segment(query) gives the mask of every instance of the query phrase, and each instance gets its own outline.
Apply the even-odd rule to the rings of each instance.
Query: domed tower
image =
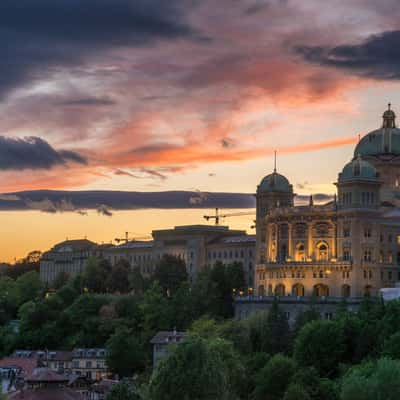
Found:
[[[357,158],[345,165],[341,173],[339,173],[337,185],[338,189],[338,209],[357,208],[371,208],[375,209],[379,207],[380,203],[380,189],[381,183],[378,172],[372,163],[362,159],[360,154]]]
[[[256,199],[256,207],[257,211],[256,216],[256,243],[257,262],[263,262],[266,253],[267,227],[265,217],[270,210],[280,207],[289,207],[293,206],[293,197],[294,199],[293,187],[285,176],[277,173],[275,164],[274,172],[264,177],[257,188]]]
[[[383,122],[381,128],[370,132],[362,138],[356,147],[354,153],[354,160],[360,155],[362,159],[371,162],[377,170],[382,183],[381,194],[381,200],[395,204],[395,198],[400,199],[400,130],[396,125],[396,116],[389,103],[388,108],[383,114]]]
[[[257,218],[263,218],[270,209],[280,207],[288,207],[293,206],[293,200],[294,196],[293,192],[293,188],[286,177],[278,173],[275,168],[272,174],[265,176],[257,188],[256,198],[257,208]]]

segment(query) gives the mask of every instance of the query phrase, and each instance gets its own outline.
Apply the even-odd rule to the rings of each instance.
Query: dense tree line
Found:
[[[126,377],[109,395],[108,399],[168,400],[173,398],[205,400],[218,399],[285,400],[371,400],[400,398],[400,302],[395,301],[386,304],[366,297],[357,313],[348,313],[344,303],[339,306],[334,320],[323,320],[311,301],[308,310],[299,315],[294,326],[290,326],[276,299],[268,312],[259,312],[243,321],[233,320],[232,293],[245,287],[241,264],[224,265],[219,263],[203,270],[193,284],[189,285],[184,263],[175,257],[164,257],[150,278],[143,277],[138,269],[131,270],[123,259],[113,267],[106,260],[90,259],[83,275],[70,279],[64,275],[59,276],[52,291],[42,285],[36,271],[31,271],[15,279],[5,276],[0,278],[0,309],[1,313],[0,352],[4,355],[17,348],[71,349],[75,347],[94,347],[106,345],[108,350],[107,361],[110,369],[121,378]],[[159,363],[156,369],[152,371],[150,339],[160,330],[175,329],[189,331],[188,338],[171,349],[170,355]],[[9,321],[16,318],[20,320],[19,332],[15,332]]]

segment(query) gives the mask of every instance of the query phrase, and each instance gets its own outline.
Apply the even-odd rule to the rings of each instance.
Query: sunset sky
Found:
[[[262,177],[273,170],[273,150],[278,150],[278,170],[289,178],[297,193],[333,193],[337,173],[351,157],[358,136],[379,127],[388,102],[400,113],[400,7],[396,0],[333,0],[326,2],[315,0],[41,0],[0,0],[0,193],[34,189],[161,191],[168,190],[190,190],[253,193]]]

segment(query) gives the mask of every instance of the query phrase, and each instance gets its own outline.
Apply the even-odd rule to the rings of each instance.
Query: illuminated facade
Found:
[[[390,108],[383,115],[383,127],[369,133],[361,139],[355,149],[353,160],[345,165],[336,182],[337,194],[333,200],[325,204],[315,206],[311,197],[308,205],[295,206],[293,189],[288,180],[276,171],[264,178],[257,189],[257,219],[255,288],[258,296],[288,296],[299,298],[314,296],[318,298],[360,298],[366,294],[377,295],[380,288],[393,286],[400,278],[400,131],[395,124],[395,114]]]

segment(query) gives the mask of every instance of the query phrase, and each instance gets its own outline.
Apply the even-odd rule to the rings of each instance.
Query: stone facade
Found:
[[[139,267],[144,277],[149,277],[154,271],[156,265],[164,254],[177,256],[185,262],[190,280],[194,281],[203,267],[207,265],[213,265],[217,260],[226,263],[237,261],[243,265],[246,279],[249,285],[253,285],[255,258],[255,236],[247,235],[245,231],[237,230],[232,230],[225,226],[197,225],[190,225],[186,226],[177,226],[171,229],[157,230],[152,232],[153,240],[145,241],[128,241],[120,245],[98,245],[87,240],[66,241],[56,245],[49,251],[44,253],[40,266],[40,275],[43,282],[52,283],[60,272],[65,272],[72,276],[83,272],[87,260],[91,255],[105,258],[113,265],[122,259],[127,260],[131,267]]]
[[[257,189],[256,256],[255,293],[258,297],[241,302],[238,298],[236,314],[239,318],[257,309],[267,309],[274,296],[278,296],[281,304],[292,316],[305,307],[307,298],[316,298],[318,306],[324,314],[330,315],[339,300],[344,298],[354,306],[365,295],[378,296],[382,287],[393,287],[400,278],[400,130],[396,128],[394,112],[390,108],[384,113],[382,128],[371,132],[361,139],[354,152],[354,157],[340,172],[336,183],[337,193],[332,201],[316,206],[311,195],[308,205],[295,205],[293,189],[287,178],[274,171],[263,179]]]

